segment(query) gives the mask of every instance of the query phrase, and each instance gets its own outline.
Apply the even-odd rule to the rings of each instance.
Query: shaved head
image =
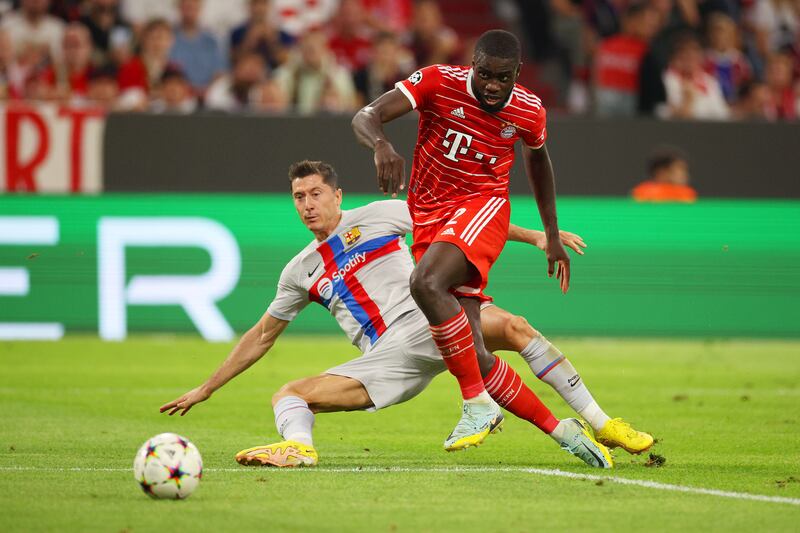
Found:
[[[507,31],[501,30],[491,30],[482,34],[476,43],[474,53],[474,59],[477,60],[483,57],[493,57],[513,60],[518,63],[521,61],[521,45],[519,39],[513,34]]]

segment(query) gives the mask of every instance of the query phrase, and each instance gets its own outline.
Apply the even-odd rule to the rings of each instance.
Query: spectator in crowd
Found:
[[[370,30],[366,22],[366,15],[360,0],[341,0],[339,10],[333,20],[332,31],[329,42],[329,46],[339,63],[352,72],[365,68],[371,59],[372,47],[370,36]]]
[[[4,16],[0,27],[8,32],[16,49],[37,58],[30,61],[44,62],[48,59],[53,60],[59,60],[61,56],[61,47],[65,25],[63,21],[48,14],[50,4],[49,0],[21,0],[20,8]]]
[[[69,22],[78,21],[82,14],[83,5],[87,0],[51,0],[50,4],[49,13],[54,16],[64,21]],[[11,4],[11,0],[3,0],[7,4]],[[18,0],[12,3],[19,4]]]
[[[200,16],[200,26],[209,29],[215,36],[219,42],[225,41],[229,36],[230,31],[246,19],[247,9],[247,0],[204,0]],[[158,18],[166,20],[172,24],[177,24],[179,20],[179,10],[177,6],[177,0],[120,0],[120,6],[123,19],[133,26],[136,34],[139,35],[148,21]]]
[[[627,8],[622,20],[622,32],[603,40],[597,49],[595,61],[595,89],[596,111],[599,116],[635,116],[637,108],[639,81],[639,74],[642,60],[647,51],[648,45],[657,30],[658,21],[656,12],[646,4],[633,4]]]
[[[158,19],[167,21],[170,25],[178,23],[178,14],[174,0],[120,0],[120,11],[123,19],[133,27],[134,32],[137,36],[141,36],[143,30],[150,21]]]
[[[793,80],[793,65],[791,55],[784,53],[775,53],[770,56],[767,62],[765,77],[765,81],[769,94],[769,98],[767,106],[767,115],[772,120],[796,120],[800,115],[798,107],[800,103],[800,93]]]
[[[268,78],[258,89],[256,94],[257,96],[255,104],[257,110],[266,113],[281,114],[286,113],[289,109],[288,101],[279,84],[274,78]]]
[[[226,111],[238,111],[252,108],[262,96],[259,92],[260,86],[266,81],[267,72],[263,57],[259,54],[250,52],[244,53],[237,57],[232,73],[224,75],[216,80],[208,89],[205,100],[205,104],[208,109]]]
[[[365,12],[367,23],[374,31],[384,33],[393,33],[399,35],[407,29],[410,25],[413,8],[413,4],[412,0],[362,0],[361,3]]]
[[[110,34],[109,41],[109,49],[105,60],[100,63],[112,63],[118,67],[125,64],[133,58],[133,44],[134,36],[132,30],[126,27],[115,27]]]
[[[79,21],[88,28],[91,35],[94,51],[93,63],[100,64],[109,60],[109,55],[112,33],[129,31],[128,26],[120,17],[118,11],[118,0],[89,0],[86,8],[87,12]]]
[[[768,57],[774,52],[778,52],[793,44],[800,30],[800,6],[796,0],[756,0],[751,13],[751,23],[754,29],[758,49],[762,57]]]
[[[63,40],[63,53],[61,61],[50,66],[43,72],[43,80],[47,89],[47,98],[60,100],[67,103],[85,98],[88,92],[92,52],[92,42],[89,30],[82,23],[71,23],[65,28]]]
[[[17,60],[15,47],[8,31],[4,29],[0,29],[0,99],[7,100],[24,98],[26,71]]]
[[[276,22],[281,31],[290,36],[295,42],[308,32],[323,29],[334,15],[340,0],[273,0]]]
[[[663,108],[663,104],[666,100],[666,92],[663,80],[663,73],[667,66],[676,40],[687,34],[694,34],[699,23],[694,16],[696,9],[681,7],[696,0],[647,0],[649,4],[658,14],[658,23],[659,31],[651,42],[647,54],[643,59],[640,71],[639,105],[639,112],[643,114],[654,114],[657,109]]]
[[[186,114],[194,112],[197,109],[198,103],[188,79],[180,69],[175,67],[168,67],[164,72],[161,79],[161,87],[158,98],[151,100],[149,110],[158,113],[169,112],[173,113]]]
[[[220,48],[214,36],[200,26],[200,18],[201,0],[179,0],[179,8],[180,20],[175,30],[175,40],[170,55],[170,59],[183,70],[197,94],[202,94],[210,83],[225,72],[227,64]]]
[[[736,23],[727,15],[719,12],[710,15],[708,23],[708,36],[709,48],[706,52],[705,67],[707,71],[717,79],[727,103],[734,103],[743,85],[752,79],[752,70],[746,58],[739,48],[739,37]]]
[[[625,8],[625,3],[620,0],[588,0],[583,3],[584,14],[589,27],[598,38],[605,39],[620,32],[622,23],[621,19]]]
[[[703,53],[699,42],[692,34],[686,34],[676,40],[669,65],[663,76],[667,99],[665,107],[658,113],[665,118],[725,120],[729,117],[729,109],[716,78],[708,74],[703,68]]]
[[[363,105],[374,100],[387,91],[392,89],[397,81],[409,76],[414,68],[413,58],[408,51],[402,47],[398,37],[391,33],[381,33],[375,38],[374,45],[373,60],[365,67],[354,74],[355,87],[359,97],[359,105]]]
[[[248,4],[249,0],[203,0],[200,16],[200,26],[210,31],[220,45],[224,56],[227,57],[229,53],[228,46],[228,40],[232,30],[240,25],[246,20],[248,12]],[[318,0],[312,0],[313,3]]]
[[[663,148],[654,153],[647,161],[648,180],[641,183],[633,189],[632,196],[636,201],[645,202],[694,202],[697,198],[697,193],[689,184],[689,172],[686,158],[679,150],[672,148]]]
[[[527,45],[528,56],[536,63],[542,64],[551,59],[555,52],[554,40],[552,36],[552,17],[549,0],[516,0],[516,10],[518,14],[520,28],[526,33],[523,47]]]
[[[569,110],[578,113],[585,112],[589,105],[589,98],[587,89],[589,60],[588,39],[589,29],[585,26],[584,13],[578,0],[552,0],[550,4],[552,12],[552,29],[557,62],[560,69],[560,76],[557,82],[560,94],[566,94],[566,103]]]
[[[142,31],[140,52],[129,61],[121,66],[119,70],[119,87],[127,102],[139,99],[146,101],[147,95],[157,91],[164,72],[169,64],[169,54],[174,41],[172,29],[169,23],[162,19],[154,19],[147,24]]]
[[[459,51],[459,41],[456,32],[445,25],[439,5],[435,0],[420,0],[414,5],[413,20],[409,38],[409,47],[414,55],[416,64],[421,67],[439,63],[447,64],[456,62],[460,56]]]
[[[118,73],[116,68],[113,64],[109,63],[98,67],[92,68],[89,75],[88,87],[86,97],[87,103],[101,108],[110,111],[118,109],[117,101],[120,94],[117,78]]]
[[[275,77],[296,112],[303,114],[312,114],[322,109],[324,101],[327,108],[334,107],[343,111],[355,110],[356,105],[355,90],[351,74],[343,67],[337,64],[334,56],[327,46],[327,39],[321,31],[313,31],[306,34],[299,43],[299,48],[284,65],[275,71]],[[333,105],[334,100],[338,103]]]
[[[769,89],[764,83],[755,81],[745,82],[740,88],[733,111],[735,117],[740,120],[771,120],[771,110],[770,108],[771,96]]]
[[[230,36],[230,48],[234,58],[241,54],[254,52],[260,54],[269,68],[274,69],[285,61],[288,47],[293,43],[293,39],[287,34],[279,30],[270,13],[270,0],[250,0],[249,4],[250,8],[248,19],[241,25],[234,29]]]

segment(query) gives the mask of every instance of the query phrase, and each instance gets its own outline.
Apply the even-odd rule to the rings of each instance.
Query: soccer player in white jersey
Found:
[[[318,375],[285,384],[273,398],[276,426],[284,441],[241,451],[235,458],[242,464],[280,466],[316,465],[319,458],[311,440],[315,413],[382,408],[408,400],[421,392],[435,376],[446,368],[432,338],[425,318],[410,296],[409,275],[414,267],[403,237],[411,230],[411,220],[405,203],[398,200],[376,202],[357,209],[340,211],[342,193],[333,167],[321,162],[301,161],[290,168],[293,197],[299,216],[315,237],[282,271],[275,299],[257,324],[244,334],[227,359],[205,383],[161,407],[161,412],[186,414],[192,406],[209,398],[212,393],[261,358],[300,311],[312,301],[325,306],[364,355]],[[514,349],[520,352],[535,374],[550,385],[603,436],[607,444],[638,453],[652,446],[652,436],[634,430],[620,419],[610,419],[597,404],[568,360],[521,317],[516,317],[492,304],[482,310],[485,342],[490,349]],[[562,448],[595,467],[611,467],[613,463],[607,449],[593,438],[584,424],[576,419],[557,420],[538,399],[533,423],[551,436]],[[487,390],[502,406],[515,397],[523,385],[514,371],[499,358],[496,370],[485,377]],[[511,225],[508,239],[534,243],[544,249],[544,234]],[[579,252],[583,243],[578,237],[562,231],[566,244]]]

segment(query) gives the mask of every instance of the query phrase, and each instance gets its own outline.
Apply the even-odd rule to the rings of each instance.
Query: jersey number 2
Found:
[[[454,214],[451,218],[445,225],[453,225],[457,224],[457,218],[464,214],[467,210],[464,208],[458,208]]]

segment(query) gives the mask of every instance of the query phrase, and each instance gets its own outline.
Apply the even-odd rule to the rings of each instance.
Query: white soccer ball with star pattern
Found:
[[[163,433],[151,438],[142,445],[136,455],[133,467],[135,478],[144,492],[153,498],[162,499],[183,499],[188,497],[197,487],[202,477],[202,459],[197,447],[184,437],[173,433]]]

